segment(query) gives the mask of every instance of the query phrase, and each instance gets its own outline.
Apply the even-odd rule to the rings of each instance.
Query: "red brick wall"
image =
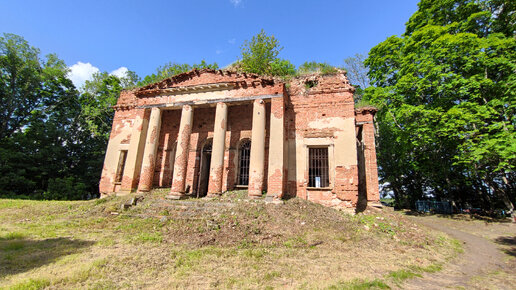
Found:
[[[174,165],[173,163],[175,156],[172,156],[175,152],[177,144],[177,136],[179,132],[179,127],[181,115],[181,110],[164,110],[162,113],[160,136],[155,167],[153,185],[156,187],[171,187],[172,177],[172,173]]]
[[[366,177],[367,200],[373,202],[379,202],[379,194],[378,173],[375,144],[374,115],[376,112],[375,108],[367,107],[356,110],[356,122],[362,126],[362,140],[365,146],[364,153]]]
[[[239,98],[253,96],[283,94],[283,83],[275,83],[271,80],[265,81],[240,74],[226,74],[222,75],[215,71],[213,72],[206,72],[197,76],[196,74],[189,75],[180,83],[170,84],[169,88],[177,87],[201,85],[202,84],[227,83],[234,83],[235,88],[225,92],[224,94],[225,98]],[[137,98],[137,106],[156,104],[173,103],[177,96],[154,96],[148,97],[142,96]]]
[[[280,81],[249,75],[207,70],[199,72],[194,71],[145,87],[145,91],[139,90],[122,92],[116,106],[117,110],[113,123],[112,136],[116,135],[129,126],[136,115],[143,110],[128,109],[135,106],[154,104],[173,103],[176,96],[156,96],[160,88],[219,83],[233,83],[235,88],[224,92],[224,97],[229,99],[263,95],[285,95],[285,137],[287,141],[323,138],[338,139],[343,129],[338,126],[328,126],[321,129],[307,126],[310,122],[340,119],[356,119],[356,122],[362,122],[363,138],[365,145],[364,156],[366,164],[368,200],[375,201],[379,200],[373,119],[375,110],[354,110],[353,89],[343,74],[328,76],[313,75],[295,79],[290,82],[288,93],[284,91],[284,84]],[[334,184],[330,190],[307,190],[308,173],[306,169],[301,170],[303,176],[297,176],[298,172],[290,172],[292,177],[284,184],[286,195],[304,198],[332,206],[356,206],[358,191],[358,170],[356,165],[343,166],[334,163]],[[248,103],[236,105],[229,103],[223,177],[223,190],[234,189],[238,169],[235,165],[238,154],[238,148],[240,140],[251,137],[252,113],[252,99]],[[178,134],[181,110],[177,108],[173,110],[163,110],[162,115],[161,130],[153,183],[157,187],[171,187],[172,177],[174,145]],[[194,106],[194,118],[190,143],[186,184],[190,186],[190,193],[197,190],[199,165],[202,147],[207,139],[213,137],[213,126],[215,115],[215,108]],[[266,125],[264,185],[267,189],[267,171],[271,105],[269,100],[266,107]],[[284,181],[290,165],[296,165],[296,158],[292,158],[292,153],[301,154],[301,152],[289,152],[289,158],[284,166]],[[112,178],[102,175],[101,188],[112,188]],[[129,143],[130,133],[122,142]],[[290,150],[294,149],[288,143],[284,145]],[[345,148],[334,148],[334,150],[348,150]],[[316,84],[309,88],[306,84]],[[283,185],[275,183],[276,187]]]
[[[322,129],[309,128],[308,124],[313,121],[336,117],[343,118],[354,118],[353,88],[349,86],[346,79],[336,76],[314,76],[296,80],[291,84],[289,101],[287,106],[286,115],[288,132],[287,136],[289,140],[304,138],[338,138],[335,134],[343,129],[335,127],[329,127]],[[288,195],[295,196],[332,206],[341,206],[348,207],[356,204],[358,196],[358,171],[357,166],[341,166],[336,163],[334,168],[329,168],[335,172],[333,189],[324,190],[307,189],[308,171],[303,168],[304,176],[295,176],[296,181],[289,179],[288,184]],[[317,84],[310,89],[305,85],[309,81]],[[334,148],[334,150],[346,150],[346,148]],[[288,162],[297,162],[291,158]],[[302,152],[296,152],[298,156]]]
[[[240,105],[229,106],[228,111],[228,128],[226,134],[226,139],[223,182],[223,190],[233,189],[236,182],[237,169],[234,165],[234,159],[238,158],[238,147],[240,140],[247,138],[251,139],[252,109],[252,103]],[[186,181],[187,186],[190,185],[190,192],[196,191],[198,186],[198,175],[200,164],[201,151],[203,146],[208,138],[213,138],[215,111],[214,107],[194,108],[194,118],[191,137],[190,135],[190,149]],[[173,165],[170,161],[170,156],[178,135],[181,110],[164,110],[162,116],[162,124],[154,177],[154,186],[159,187],[170,187],[172,180],[172,173]],[[267,169],[268,152],[270,109],[270,104],[266,104],[267,119],[266,128],[266,148],[265,173]],[[263,178],[266,185],[266,173]]]

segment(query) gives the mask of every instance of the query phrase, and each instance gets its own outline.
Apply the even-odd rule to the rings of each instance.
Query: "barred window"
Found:
[[[123,173],[126,161],[127,155],[128,150],[121,150],[120,153],[119,160],[116,173],[115,182],[122,182],[123,177]]]
[[[238,181],[237,184],[240,185],[248,185],[249,183],[249,173],[250,155],[251,141],[248,139],[246,139],[241,142],[239,149],[239,163],[238,161],[239,167]]]
[[[329,187],[329,172],[328,151],[328,147],[323,148],[309,148],[309,181],[308,186],[317,188],[324,187]]]

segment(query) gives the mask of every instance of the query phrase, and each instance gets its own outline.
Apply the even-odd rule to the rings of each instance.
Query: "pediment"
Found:
[[[244,89],[248,87],[265,86],[272,86],[276,83],[274,79],[261,76],[255,74],[239,73],[222,70],[204,69],[200,70],[194,69],[194,70],[176,75],[156,83],[145,86],[135,90],[134,94],[138,97],[148,97],[168,95],[175,95],[206,92],[237,89]]]

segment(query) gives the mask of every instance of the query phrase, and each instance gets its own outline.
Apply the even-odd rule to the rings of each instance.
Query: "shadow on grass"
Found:
[[[502,245],[509,246],[513,246],[510,248],[502,250],[506,253],[506,254],[511,256],[516,257],[516,236],[512,237],[510,236],[507,236],[503,237],[499,237],[495,239],[495,242]]]
[[[56,238],[40,240],[29,239],[22,237],[13,237],[9,238],[0,238],[0,278],[7,276],[24,272],[52,263],[61,257],[81,252],[95,243],[93,241],[89,241],[66,238]]]

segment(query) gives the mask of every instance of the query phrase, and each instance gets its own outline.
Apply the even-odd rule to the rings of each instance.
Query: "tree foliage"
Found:
[[[299,67],[297,71],[297,73],[301,75],[305,74],[318,73],[322,75],[335,74],[338,70],[339,69],[331,65],[326,62],[321,62],[311,61],[309,62],[305,62],[301,65]]]
[[[129,73],[127,79],[121,79],[104,73],[96,75],[92,81],[86,83],[82,95],[67,77],[68,69],[64,62],[55,55],[51,54],[41,59],[38,49],[30,46],[22,37],[11,34],[4,34],[0,39],[0,97],[3,104],[0,117],[2,124],[0,135],[0,195],[17,196],[24,195],[32,198],[79,199],[94,196],[98,191],[98,184],[113,113],[111,106],[115,103],[122,86],[134,84]]]
[[[237,69],[244,72],[253,73],[261,75],[284,76],[294,75],[296,73],[295,66],[290,61],[282,59],[278,57],[279,53],[283,49],[280,45],[278,40],[273,36],[268,36],[262,28],[260,33],[252,37],[251,41],[245,40],[241,48],[241,59],[236,64]]]
[[[161,81],[162,80],[173,76],[182,73],[190,71],[193,69],[207,69],[205,68],[214,69],[220,69],[217,63],[208,64],[204,59],[198,64],[194,64],[192,65],[184,63],[183,64],[175,63],[170,62],[162,66],[157,69],[155,74],[148,75],[141,81],[137,83],[138,86],[142,86]]]
[[[107,141],[110,132],[114,114],[113,106],[115,105],[122,90],[128,88],[135,86],[136,79],[130,77],[120,78],[116,76],[108,74],[107,72],[94,73],[92,81],[87,80],[83,88],[83,93],[80,97],[81,107],[81,115],[86,122],[88,130],[97,136],[103,136]]]
[[[406,24],[406,33],[401,37],[392,36],[372,49],[365,63],[369,69],[369,76],[374,87],[367,88],[365,97],[381,108],[377,117],[380,135],[378,157],[381,178],[395,194],[396,202],[401,206],[414,206],[415,200],[431,195],[441,198],[449,198],[463,204],[469,202],[487,208],[503,204],[510,209],[516,200],[515,183],[516,135],[514,129],[516,122],[516,47],[515,30],[506,27],[514,27],[514,3],[510,1],[488,0],[422,0],[417,11]]]
[[[368,75],[368,70],[364,63],[366,57],[361,54],[357,54],[353,57],[349,57],[344,60],[344,68],[347,72],[347,76],[350,82],[356,89],[354,96],[355,103],[361,103],[363,96],[365,88],[366,90],[370,85],[370,81]]]
[[[0,111],[0,138],[8,137],[25,126],[27,124],[33,110],[37,109],[46,100],[41,96],[42,68],[39,57],[39,50],[31,46],[22,38],[13,34],[5,34],[0,39],[0,101],[2,105]]]

